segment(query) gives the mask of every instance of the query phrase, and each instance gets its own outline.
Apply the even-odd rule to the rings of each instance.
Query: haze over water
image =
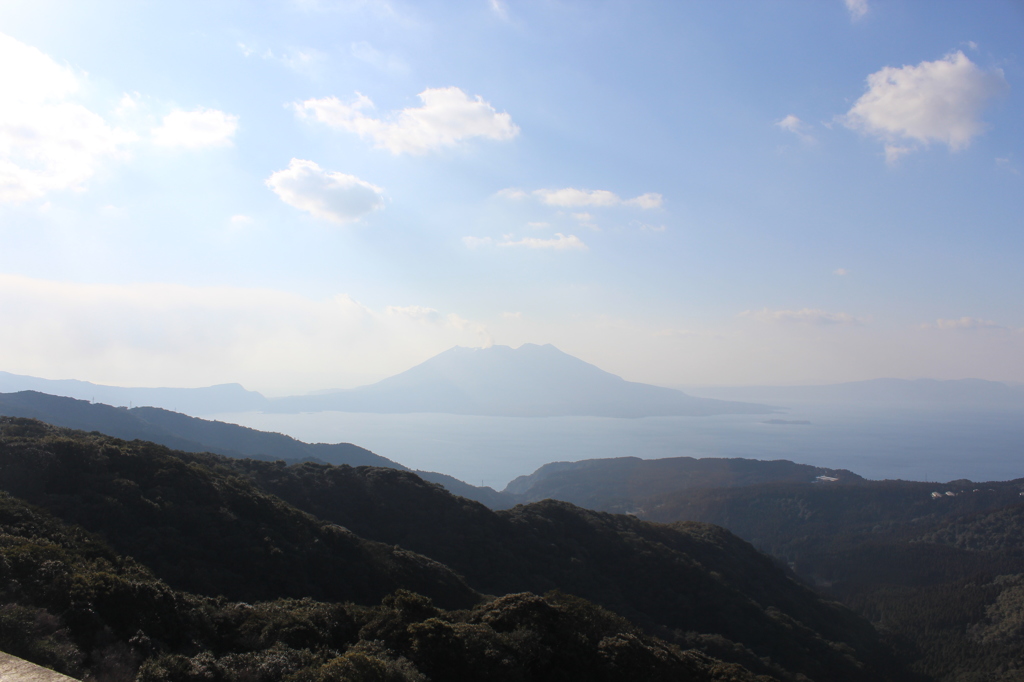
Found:
[[[653,417],[634,419],[583,417],[514,418],[434,414],[376,414],[332,412],[297,414],[231,413],[212,417],[262,430],[278,431],[307,442],[352,442],[409,467],[449,474],[472,484],[502,489],[512,478],[530,473],[547,462],[626,456],[650,459],[679,456],[784,459],[825,467],[848,469],[866,478],[944,481],[966,478],[976,481],[1024,478],[1024,419],[1019,411],[800,407],[780,415],[725,415],[710,417]],[[808,425],[763,423],[771,418],[812,422]]]

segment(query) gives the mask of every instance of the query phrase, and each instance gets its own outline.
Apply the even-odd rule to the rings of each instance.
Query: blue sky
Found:
[[[629,379],[668,385],[825,383],[885,376],[1024,380],[1024,117],[1024,8],[1017,2],[511,2],[412,3],[285,0],[260,2],[8,2],[0,7],[0,343],[3,371],[126,385],[201,385],[233,381],[272,394],[358,385],[401,371],[453,345],[549,343]]]

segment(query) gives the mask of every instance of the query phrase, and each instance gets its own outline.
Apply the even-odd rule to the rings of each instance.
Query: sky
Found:
[[[139,2],[5,0],[0,10],[0,371],[128,386],[198,386],[232,382],[272,395],[359,386],[402,371],[450,347],[548,343],[627,379],[669,386],[814,384],[887,377],[1024,381],[1024,3],[1006,1],[792,0],[689,2],[304,0]]]

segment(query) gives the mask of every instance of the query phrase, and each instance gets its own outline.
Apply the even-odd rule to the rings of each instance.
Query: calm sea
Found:
[[[547,462],[626,456],[654,459],[674,456],[785,459],[819,466],[848,469],[867,478],[942,481],[966,478],[976,481],[1024,478],[1024,415],[1019,411],[958,411],[800,407],[785,415],[693,417],[660,417],[636,419],[577,417],[527,418],[480,417],[443,414],[377,414],[332,412],[286,415],[251,412],[213,415],[215,419],[286,434],[307,442],[352,442],[411,468],[446,473],[470,483],[502,489],[511,478],[530,473]],[[764,424],[772,417],[811,424]]]

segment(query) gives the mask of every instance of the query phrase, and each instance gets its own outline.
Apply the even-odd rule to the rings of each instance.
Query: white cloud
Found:
[[[92,177],[105,159],[123,155],[125,146],[137,138],[130,132],[110,127],[104,119],[71,99],[80,87],[80,79],[70,68],[58,64],[47,55],[4,34],[0,34],[0,99],[0,202],[19,202],[42,197],[49,192],[83,188],[85,182]]]
[[[845,0],[846,7],[850,14],[852,20],[856,21],[863,18],[869,12],[869,5],[867,0]]]
[[[988,101],[1007,86],[1001,69],[986,71],[971,62],[962,52],[958,51],[939,60],[922,62],[916,66],[886,67],[867,77],[868,90],[840,120],[849,128],[881,138],[889,143],[886,150],[887,159],[891,162],[909,150],[894,143],[900,139],[909,139],[926,145],[932,142],[944,143],[954,150],[965,148],[985,128],[979,117]]]
[[[373,102],[367,97],[358,93],[355,101],[349,104],[342,103],[337,97],[310,99],[294,106],[300,116],[313,118],[330,126],[356,133],[373,141],[377,147],[385,148],[395,154],[421,154],[445,147],[453,146],[471,138],[483,138],[495,140],[508,140],[518,135],[519,129],[512,121],[509,113],[498,113],[492,105],[478,96],[471,98],[458,87],[426,89],[418,95],[423,103],[421,107],[404,109],[385,120],[366,115],[365,111],[373,108]]]
[[[546,229],[550,227],[550,225],[548,222],[538,221],[528,222],[527,227],[534,229]]]
[[[230,287],[198,287],[161,283],[114,285],[50,281],[0,274],[0,319],[4,319],[4,333],[0,335],[0,353],[6,371],[37,376],[84,379],[113,385],[198,386],[237,381],[257,390],[276,389],[293,392],[369,382],[402,371],[454,345],[479,345],[488,341],[487,329],[482,324],[425,307],[397,306],[374,310],[343,294],[316,299],[278,290]]]
[[[206,109],[201,107],[191,111],[177,110],[165,116],[161,126],[152,131],[154,143],[161,146],[194,149],[208,147],[228,146],[238,127],[238,116],[214,109]]]
[[[605,190],[588,190],[573,188],[564,188],[560,189],[538,189],[533,192],[544,204],[569,208],[586,206],[605,207],[622,205],[634,206],[644,209],[658,208],[662,205],[662,195],[657,193],[647,193],[625,201],[615,193]]]
[[[574,235],[570,235],[566,236],[561,233],[556,233],[554,238],[550,239],[533,238],[529,237],[516,241],[507,240],[496,244],[501,247],[524,247],[534,249],[575,250],[587,250],[586,246],[579,238]]]
[[[935,328],[947,330],[967,330],[990,329],[1005,329],[1005,327],[990,320],[985,320],[977,318],[965,316],[957,319],[936,319]]]
[[[749,317],[761,322],[774,323],[795,323],[819,325],[848,324],[856,324],[860,322],[858,319],[846,313],[831,313],[818,309],[812,309],[806,308],[798,310],[771,310],[766,308],[759,311],[745,311],[739,314],[744,317]]]
[[[492,244],[492,239],[489,237],[483,237],[481,238],[473,236],[466,236],[461,239],[468,249],[474,249]]]
[[[832,273],[838,276],[845,276],[849,274],[848,270],[844,268],[839,268],[837,269]]]
[[[521,321],[524,315],[521,311],[513,312],[506,311],[501,313],[501,317],[505,319]]]
[[[313,162],[308,160],[292,159],[287,169],[275,172],[266,181],[266,185],[276,193],[285,203],[309,213],[315,217],[337,223],[351,222],[372,211],[383,207],[382,189],[351,175],[326,171]]]
[[[795,135],[805,142],[814,142],[814,137],[808,133],[809,126],[800,119],[794,115],[790,114],[779,121],[777,121],[775,125]]]

